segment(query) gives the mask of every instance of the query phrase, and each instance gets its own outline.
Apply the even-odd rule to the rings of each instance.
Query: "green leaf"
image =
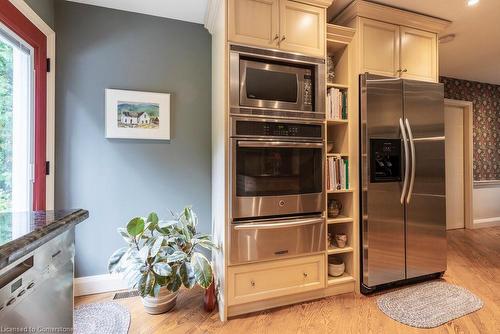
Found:
[[[200,253],[195,252],[192,256],[191,260],[191,264],[194,270],[195,277],[198,284],[205,289],[209,287],[212,281],[212,269],[210,263],[205,256]]]
[[[155,277],[154,275],[150,270],[142,275],[139,281],[138,288],[141,297],[144,297],[148,295],[153,288],[155,283]]]
[[[177,262],[182,261],[187,258],[187,255],[183,252],[179,250],[176,250],[171,254],[167,256],[167,260],[169,263],[173,262]]]
[[[203,239],[193,238],[190,242],[194,245],[199,245],[199,246],[209,250],[216,249],[217,249],[217,247],[211,240],[207,239]]]
[[[151,247],[150,253],[150,257],[155,257],[158,253],[161,247],[164,240],[163,236],[158,236]]]
[[[147,222],[150,222],[156,225],[158,224],[159,220],[159,219],[158,215],[154,212],[153,212],[148,215]]]
[[[127,230],[130,235],[134,237],[140,235],[144,230],[144,226],[145,224],[143,219],[139,217],[134,217],[127,225]]]
[[[179,269],[179,273],[182,280],[182,282],[186,288],[190,289],[195,285],[196,281],[194,271],[190,263],[188,262],[183,262],[180,267]]]
[[[155,277],[156,279],[156,283],[160,285],[161,286],[165,286],[167,284],[168,278],[167,276],[154,275],[157,277]]]
[[[128,244],[129,242],[129,244],[133,242],[133,238],[129,235],[126,228],[118,228],[118,231],[119,233]]]
[[[172,292],[174,292],[178,291],[182,284],[182,282],[180,276],[176,273],[174,273],[169,282],[167,285],[167,289]]]
[[[108,271],[111,273],[115,272],[116,269],[124,254],[127,252],[128,248],[129,247],[123,247],[119,249],[112,254],[108,261]]]
[[[171,274],[172,270],[170,266],[167,262],[159,262],[153,265],[153,270],[157,275],[167,277],[165,276],[169,276]]]
[[[149,256],[150,248],[147,244],[140,249],[139,254],[140,259],[144,262],[146,262]]]
[[[161,287],[161,285],[156,282],[153,288],[150,293],[150,296],[154,297],[158,297]]]

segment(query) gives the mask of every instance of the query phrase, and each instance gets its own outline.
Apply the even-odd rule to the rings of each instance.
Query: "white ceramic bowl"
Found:
[[[331,276],[336,277],[340,276],[344,273],[345,269],[345,263],[339,260],[340,261],[333,261],[329,262],[328,267],[328,274]]]

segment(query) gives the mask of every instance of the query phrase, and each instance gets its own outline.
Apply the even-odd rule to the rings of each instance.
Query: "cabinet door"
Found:
[[[438,82],[437,57],[437,34],[406,27],[400,27],[401,45],[401,51],[400,64],[402,71],[401,77],[410,79]]]
[[[232,0],[228,2],[228,39],[233,42],[271,48],[276,48],[278,44],[279,30],[279,0]]]
[[[363,18],[360,21],[360,32],[361,48],[360,57],[361,73],[368,72],[368,73],[394,77],[398,76],[400,51],[399,39],[399,26]]]
[[[325,45],[325,31],[326,27],[325,14],[325,9],[309,5],[287,0],[280,0],[280,49],[288,51],[296,52],[315,56],[324,57]]]

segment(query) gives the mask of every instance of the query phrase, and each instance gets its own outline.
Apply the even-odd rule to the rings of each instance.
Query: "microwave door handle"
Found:
[[[245,230],[266,229],[273,229],[304,226],[321,223],[324,221],[321,219],[304,219],[302,220],[298,220],[289,222],[271,223],[257,223],[239,224],[234,227],[235,230]]]
[[[257,141],[239,141],[238,144],[239,147],[258,148],[322,148],[324,143],[311,143],[289,142],[277,142]]]
[[[408,185],[408,181],[410,169],[408,142],[403,120],[400,117],[399,122],[400,128],[403,139],[404,146],[405,162],[405,169],[403,185],[400,201],[401,204],[404,204],[404,201]]]

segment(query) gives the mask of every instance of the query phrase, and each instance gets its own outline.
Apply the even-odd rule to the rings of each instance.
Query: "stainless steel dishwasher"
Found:
[[[19,329],[29,333],[52,332],[72,332],[73,320],[73,280],[74,258],[74,227],[49,241],[17,261],[0,272],[0,332],[19,332]]]

